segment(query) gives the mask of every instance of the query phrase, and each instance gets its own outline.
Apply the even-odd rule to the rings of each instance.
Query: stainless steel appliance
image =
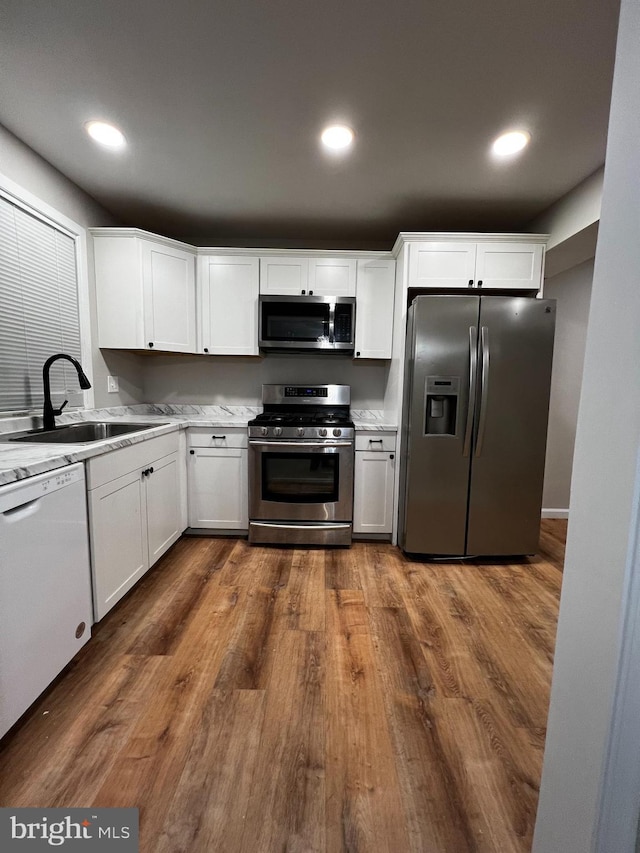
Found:
[[[253,543],[322,545],[347,545],[351,544],[353,507],[354,428],[349,415],[350,387],[339,385],[312,386],[262,385],[263,412],[249,423],[249,541]]]
[[[555,319],[555,301],[511,296],[417,296],[409,308],[401,453],[400,514],[400,545],[406,552],[439,555],[519,555],[536,553],[538,545]]]
[[[259,348],[265,351],[276,351],[291,352],[312,350],[348,354],[354,351],[355,325],[355,297],[308,296],[259,296]]]

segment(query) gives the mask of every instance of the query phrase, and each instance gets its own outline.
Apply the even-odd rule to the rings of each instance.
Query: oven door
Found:
[[[354,449],[353,442],[322,442],[249,440],[249,517],[254,520],[344,522],[352,522]]]

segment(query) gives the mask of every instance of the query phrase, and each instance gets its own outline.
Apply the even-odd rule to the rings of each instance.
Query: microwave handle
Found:
[[[335,343],[335,302],[331,302],[329,306],[329,343]]]

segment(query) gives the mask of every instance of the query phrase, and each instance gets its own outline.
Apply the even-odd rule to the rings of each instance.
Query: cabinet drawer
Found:
[[[396,434],[386,432],[368,431],[363,433],[356,433],[355,446],[355,451],[370,451],[395,452],[396,448]]]
[[[93,489],[112,481],[136,469],[149,464],[158,459],[178,451],[179,439],[178,430],[174,432],[111,451],[88,460],[87,467],[87,489]]]
[[[188,447],[215,448],[247,448],[248,442],[247,429],[242,427],[213,427],[201,428],[190,428],[188,431]]]

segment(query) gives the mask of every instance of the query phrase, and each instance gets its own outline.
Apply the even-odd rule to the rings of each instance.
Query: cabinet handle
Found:
[[[206,346],[204,349],[205,354],[206,353],[210,352],[209,351],[209,350]]]
[[[192,455],[196,454],[195,453],[195,452],[192,448],[190,451],[191,456]]]
[[[306,294],[306,290],[304,288],[301,292],[303,296],[304,295]]]
[[[356,357],[360,357],[360,351],[357,351],[356,353]]]
[[[211,438],[213,439],[226,440],[227,436],[225,435],[212,435]]]
[[[384,443],[383,440],[379,439],[374,440],[370,439],[369,438],[369,442],[370,444],[374,443],[378,443],[382,444]]]
[[[309,290],[309,295],[313,295],[313,290]]]
[[[482,279],[481,281],[480,279],[478,282],[478,287],[482,287],[483,283]]]
[[[468,286],[471,287],[473,286],[473,279],[472,279],[468,281]]]

